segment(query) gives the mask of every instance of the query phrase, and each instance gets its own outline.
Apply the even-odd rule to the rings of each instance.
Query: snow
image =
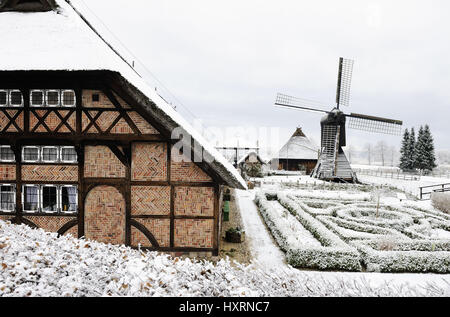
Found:
[[[444,293],[450,292],[450,276],[437,274],[395,273],[372,273],[350,272],[334,272],[302,271],[298,270],[297,274],[301,274],[307,276],[318,283],[322,280],[349,283],[359,280],[364,280],[370,288],[385,287],[389,287],[396,290],[406,288],[413,292],[410,296],[419,290],[428,289],[432,285]],[[255,194],[255,190],[243,192],[245,191],[236,190],[237,199],[243,220],[247,238],[250,242],[252,254],[257,262],[264,264],[266,268],[274,267],[287,269],[290,268],[283,260],[283,254],[275,243],[261,218],[253,201]],[[398,291],[393,291],[392,295]]]
[[[175,126],[182,127],[188,135],[192,136],[214,160],[223,177],[231,180],[230,185],[247,189],[245,182],[234,167],[212,146],[178,113],[152,88],[146,83],[144,79],[105,43],[82,19],[66,1],[56,0],[59,7],[59,13],[53,11],[36,13],[0,12],[0,36],[3,42],[9,44],[2,46],[0,53],[1,71],[37,71],[41,70],[50,71],[62,70],[67,71],[89,71],[106,70],[118,73],[141,92],[161,110]],[[69,1],[79,10],[83,9],[77,0]]]
[[[309,138],[302,136],[293,136],[282,148],[279,152],[278,157],[280,159],[295,159],[314,160],[318,160],[318,155],[319,147],[312,142]]]

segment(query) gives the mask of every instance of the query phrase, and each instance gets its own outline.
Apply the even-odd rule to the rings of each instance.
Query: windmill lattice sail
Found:
[[[388,119],[352,113],[352,114],[346,116],[349,118],[348,123],[348,127],[352,129],[360,130],[365,131],[376,133],[380,133],[394,135],[400,135],[402,131],[402,126],[403,122],[395,120]]]
[[[336,102],[339,108],[340,105],[349,106],[350,102],[350,93],[352,78],[354,61],[349,59],[340,58],[339,67],[338,82],[337,89]]]

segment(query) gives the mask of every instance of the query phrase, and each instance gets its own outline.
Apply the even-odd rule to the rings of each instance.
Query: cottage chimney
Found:
[[[55,0],[0,0],[0,12],[14,11],[17,12],[44,12],[54,10],[58,7]]]

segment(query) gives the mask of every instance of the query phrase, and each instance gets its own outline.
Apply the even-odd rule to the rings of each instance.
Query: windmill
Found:
[[[354,61],[340,57],[336,99],[336,106],[330,112],[315,108],[320,104],[310,100],[294,97],[278,93],[275,104],[274,105],[298,110],[309,111],[326,114],[320,121],[321,127],[321,147],[319,160],[311,175],[316,178],[329,181],[347,181],[356,182],[356,176],[351,169],[350,164],[342,148],[346,146],[346,122],[349,128],[377,133],[396,135],[400,135],[403,123],[402,121],[354,113],[346,114],[341,110],[341,106],[349,106],[350,100],[350,92]]]

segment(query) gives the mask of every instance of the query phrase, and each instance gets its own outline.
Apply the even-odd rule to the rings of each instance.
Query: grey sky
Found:
[[[277,91],[330,104],[326,109],[332,107],[335,97],[338,57],[342,56],[355,59],[351,105],[348,111],[404,120],[406,128],[428,123],[434,133],[437,149],[450,149],[450,88],[450,18],[450,3],[446,1],[357,1],[239,0],[216,1],[210,0],[134,0],[125,2],[105,0],[84,0],[93,11],[126,46],[207,126],[230,126],[243,125],[281,128],[281,141],[285,141],[297,126],[302,126],[307,134],[318,140],[320,115],[276,108],[273,104]],[[349,134],[350,143],[361,147],[368,141],[386,140],[390,144],[399,145],[400,139],[351,130]],[[171,96],[163,92],[164,96],[175,102]],[[179,111],[185,115],[185,110],[179,107]]]

